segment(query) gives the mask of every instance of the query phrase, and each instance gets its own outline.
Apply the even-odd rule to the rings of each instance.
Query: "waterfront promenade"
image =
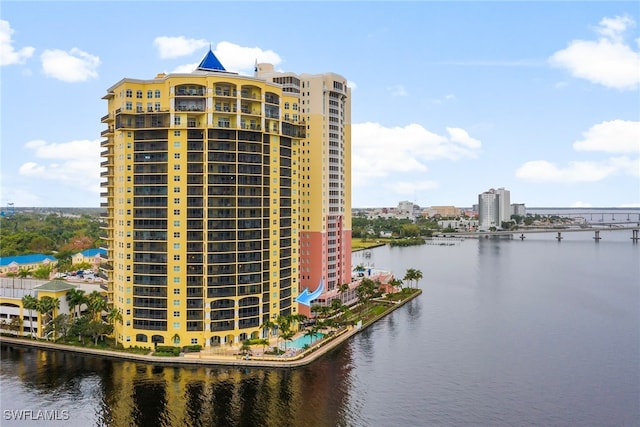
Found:
[[[115,350],[88,348],[25,338],[0,336],[0,343],[16,345],[26,347],[33,347],[45,350],[62,351],[91,356],[115,359],[123,359],[157,365],[210,365],[244,367],[281,368],[293,368],[303,366],[311,363],[330,351],[339,346],[353,336],[423,293],[420,289],[404,300],[390,305],[385,311],[367,323],[360,326],[350,326],[340,329],[330,336],[318,340],[306,349],[295,352],[288,352],[281,356],[263,355],[246,357],[239,354],[239,348],[235,346],[220,350],[204,349],[199,352],[184,353],[177,357],[152,356],[152,352],[146,355],[136,354]]]

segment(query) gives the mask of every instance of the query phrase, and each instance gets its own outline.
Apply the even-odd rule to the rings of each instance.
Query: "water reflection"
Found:
[[[349,373],[352,368],[350,346],[346,345],[329,353],[311,367],[293,370],[281,369],[249,369],[157,366],[44,351],[3,344],[1,375],[7,379],[18,377],[21,381],[12,383],[14,388],[21,383],[28,395],[55,395],[56,407],[69,410],[71,414],[69,425],[87,425],[86,416],[92,417],[93,425],[124,426],[299,426],[305,425],[330,426],[349,425],[343,416],[352,416],[341,407],[348,404]],[[24,403],[12,401],[7,398],[11,390],[2,390],[2,409],[26,409]],[[74,418],[74,407],[84,414],[85,420]],[[33,400],[43,404],[42,397]]]

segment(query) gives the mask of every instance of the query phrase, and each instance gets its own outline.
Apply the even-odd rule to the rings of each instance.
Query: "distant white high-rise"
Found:
[[[500,228],[503,221],[510,221],[510,192],[502,188],[491,189],[478,195],[479,227],[481,229],[488,229],[492,227]]]

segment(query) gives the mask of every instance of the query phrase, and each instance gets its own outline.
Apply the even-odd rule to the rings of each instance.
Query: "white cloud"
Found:
[[[446,129],[450,136],[450,140],[453,142],[472,149],[477,149],[481,148],[481,142],[478,140],[471,137],[468,132],[463,129],[459,128],[446,128]]]
[[[45,50],[41,56],[42,66],[45,75],[67,82],[79,82],[98,77],[97,69],[101,62],[98,56],[91,55],[77,48],[73,48],[68,52],[57,50]]]
[[[357,89],[357,84],[353,81],[347,80],[347,86],[353,91]]]
[[[280,64],[282,60],[278,54],[271,50],[264,50],[258,47],[246,47],[225,41],[217,43],[213,52],[224,67],[228,71],[246,75],[252,75],[254,71],[255,63],[270,63],[276,66]],[[177,37],[170,37],[162,36],[155,39],[154,44],[158,50],[161,58],[168,59],[189,55],[210,45],[208,41],[200,39],[187,39],[183,36]],[[199,64],[199,60],[198,62],[181,65],[177,67],[172,71],[175,73],[189,73],[195,70]]]
[[[408,95],[407,91],[405,89],[402,85],[395,85],[393,86],[392,86],[387,89],[391,94],[391,96],[398,97],[403,97]]]
[[[464,157],[475,157],[480,146],[480,142],[470,137],[464,130],[457,128],[447,128],[448,136],[438,135],[417,124],[410,124],[404,127],[387,128],[378,123],[367,122],[352,125],[352,173],[354,186],[365,184],[372,178],[412,172],[427,173],[426,162],[441,159],[455,160]]]
[[[635,22],[631,17],[627,16],[619,17],[610,18],[606,17],[601,20],[598,27],[594,30],[605,37],[618,42],[622,41],[621,34],[625,32],[629,27],[635,26]]]
[[[198,66],[199,62],[197,63],[193,63],[181,65],[175,68],[171,73],[190,73],[194,71]]]
[[[25,47],[16,51],[12,43],[12,35],[14,31],[7,20],[0,20],[0,66],[16,64],[21,64],[33,55],[35,48],[31,47]]]
[[[640,53],[624,41],[623,34],[628,28],[636,25],[632,18],[626,17],[603,18],[595,30],[602,36],[598,41],[575,40],[569,43],[568,47],[553,54],[549,59],[551,65],[566,69],[575,77],[581,78],[608,87],[620,89],[636,89],[640,82]]]
[[[542,160],[527,162],[517,169],[516,176],[521,179],[532,182],[563,183],[597,182],[614,175],[622,174],[634,176],[640,176],[640,159],[630,159],[624,157],[609,159],[601,162],[583,161],[576,161],[570,162],[565,168],[559,167],[553,163]]]
[[[253,74],[254,67],[256,62],[261,63],[270,63],[276,66],[280,64],[282,60],[278,54],[271,50],[266,50],[256,47],[245,47],[226,41],[222,41],[217,44],[214,53],[227,71],[237,72],[243,74]]]
[[[34,140],[26,143],[24,147],[32,152],[36,160],[24,163],[19,168],[19,176],[41,179],[51,182],[56,181],[60,185],[74,189],[82,189],[97,195],[100,191],[100,171],[96,166],[100,161],[100,140],[78,140],[61,143],[53,143],[42,140]]]
[[[153,43],[157,50],[161,59],[170,59],[189,55],[210,45],[209,42],[203,39],[188,39],[183,36],[174,37],[164,36],[159,36],[154,39]]]
[[[600,123],[593,126],[587,131],[583,133],[584,139],[573,144],[573,148],[577,151],[601,151],[611,153],[640,153],[640,121],[634,121],[614,120]]]

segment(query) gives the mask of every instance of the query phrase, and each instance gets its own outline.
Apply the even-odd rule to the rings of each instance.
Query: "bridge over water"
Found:
[[[640,242],[640,222],[635,223],[610,223],[597,226],[588,225],[576,226],[537,227],[527,228],[520,228],[516,230],[501,230],[481,232],[475,231],[438,234],[437,237],[464,237],[487,238],[493,236],[516,236],[522,240],[526,239],[526,234],[547,233],[556,233],[555,240],[562,241],[562,233],[583,232],[589,232],[594,233],[594,240],[597,242],[601,240],[600,231],[631,231],[631,239],[634,244]]]
[[[636,222],[640,223],[640,208],[526,208],[527,214],[538,214],[544,216],[556,216],[574,219],[583,219],[585,223],[596,224],[601,225],[611,223],[625,223]]]

